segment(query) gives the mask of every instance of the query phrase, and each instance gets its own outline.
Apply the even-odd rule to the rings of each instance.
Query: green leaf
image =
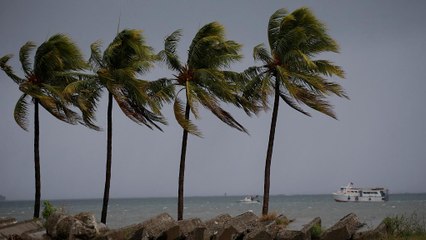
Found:
[[[16,122],[20,127],[26,131],[28,131],[28,103],[26,99],[29,96],[26,94],[22,94],[15,106],[14,113],[14,117]]]
[[[173,105],[174,113],[176,119],[180,126],[184,129],[189,133],[199,137],[202,137],[202,134],[198,129],[190,120],[185,118],[185,110],[183,109],[183,105],[181,101],[178,97],[176,97]]]

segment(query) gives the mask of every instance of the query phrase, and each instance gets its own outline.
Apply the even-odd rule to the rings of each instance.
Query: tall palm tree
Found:
[[[76,124],[81,120],[78,114],[68,108],[69,104],[64,99],[62,91],[67,85],[77,80],[73,72],[85,69],[87,66],[78,47],[65,35],[58,34],[53,36],[38,47],[34,59],[34,64],[32,65],[30,59],[31,52],[36,46],[33,42],[28,42],[21,47],[19,54],[20,61],[25,74],[25,78],[17,77],[7,62],[13,56],[9,55],[0,58],[0,67],[13,81],[19,85],[19,88],[23,93],[16,104],[14,111],[14,118],[18,125],[23,129],[28,131],[28,101],[31,97],[34,104],[34,153],[35,175],[35,189],[34,218],[39,218],[40,210],[41,188],[40,166],[39,143],[39,104],[51,114],[60,120],[72,124]]]
[[[81,108],[83,117],[88,125],[92,126],[97,101],[104,87],[108,92],[107,123],[107,149],[106,174],[101,221],[102,223],[106,223],[109,198],[112,157],[112,116],[113,98],[124,114],[136,123],[152,128],[162,129],[156,124],[167,124],[160,112],[163,101],[171,101],[174,95],[174,87],[168,81],[164,79],[152,82],[138,79],[138,74],[144,73],[152,67],[157,58],[150,47],[146,45],[140,30],[122,30],[115,38],[102,54],[100,48],[100,42],[96,42],[91,45],[91,53],[90,62],[96,74],[93,76],[82,76],[84,80],[72,83],[65,90],[66,97]]]
[[[215,21],[202,27],[195,36],[189,48],[188,53],[187,62],[183,65],[176,52],[176,48],[181,36],[181,30],[175,31],[165,39],[165,49],[159,53],[170,69],[177,72],[171,80],[177,85],[181,87],[177,94],[174,104],[174,113],[177,121],[183,129],[182,145],[179,171],[178,192],[178,220],[183,219],[184,197],[184,179],[186,154],[188,133],[201,137],[201,133],[196,126],[190,121],[190,113],[192,113],[197,120],[199,118],[198,107],[199,104],[208,109],[223,122],[236,129],[243,132],[248,132],[245,128],[233,118],[231,114],[223,109],[219,103],[221,101],[234,104],[239,107],[241,107],[248,112],[252,110],[242,98],[238,97],[237,93],[241,82],[240,75],[234,72],[225,70],[233,62],[241,59],[239,52],[241,45],[233,41],[225,40],[224,27]],[[180,92],[185,92],[185,104],[178,96]]]
[[[262,44],[255,47],[253,54],[254,58],[263,62],[263,66],[249,68],[246,72],[247,76],[252,79],[248,84],[244,92],[244,96],[252,101],[258,101],[266,107],[267,105],[268,97],[272,95],[274,100],[265,167],[263,207],[262,215],[268,214],[270,181],[270,172],[273,148],[280,98],[292,108],[305,115],[310,116],[300,105],[303,104],[332,118],[336,118],[331,106],[325,98],[330,95],[348,98],[340,85],[326,79],[335,76],[344,78],[344,71],[338,66],[327,60],[316,60],[315,57],[324,52],[333,52],[338,53],[339,48],[336,42],[329,36],[323,23],[319,21],[308,8],[300,8],[291,13],[284,9],[277,10],[269,19],[268,30],[269,52]]]

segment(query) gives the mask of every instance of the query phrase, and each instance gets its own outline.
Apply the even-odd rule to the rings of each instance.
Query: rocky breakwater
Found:
[[[178,221],[174,220],[169,214],[165,213],[156,216],[144,222],[117,229],[109,229],[104,225],[98,223],[92,213],[81,213],[74,216],[57,213],[52,214],[44,224],[44,227],[38,223],[30,230],[21,232],[9,230],[21,223],[12,224],[0,228],[0,240],[6,239],[43,240],[138,240],[164,239],[214,240],[231,240],[235,239],[250,240],[304,240],[317,239],[321,240],[380,239],[386,235],[386,228],[384,224],[373,227],[361,223],[355,214],[349,214],[327,229],[321,228],[321,218],[288,220],[285,216],[281,215],[276,217],[260,218],[250,211],[231,218],[227,213],[204,222],[197,218]]]

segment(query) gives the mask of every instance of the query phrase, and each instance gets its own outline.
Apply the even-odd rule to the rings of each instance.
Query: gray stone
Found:
[[[52,237],[56,239],[68,239],[70,235],[71,230],[73,226],[78,220],[72,216],[65,216],[65,217],[59,220],[56,225],[56,235],[49,235]]]
[[[17,220],[15,218],[7,217],[0,217],[0,228],[7,227],[5,226],[11,225],[17,223]]]
[[[206,230],[204,235],[204,239],[206,240],[211,239],[217,239],[217,234],[223,229],[225,222],[226,222],[232,218],[229,214],[223,214],[216,217],[205,222]]]
[[[270,233],[267,231],[266,227],[262,226],[257,228],[252,231],[251,231],[246,235],[244,236],[244,240],[273,240],[275,236],[274,236]]]
[[[238,238],[242,238],[252,230],[256,228],[261,226],[261,224],[259,221],[259,219],[254,213],[250,212],[246,212],[228,220],[224,225],[225,230],[227,228],[233,227],[238,232],[231,238],[235,239]]]
[[[143,223],[143,240],[148,239],[168,239],[166,240],[177,239],[179,236],[179,231],[180,233],[179,227],[174,219],[170,215],[166,213],[161,214],[148,220]]]
[[[104,232],[99,236],[94,239],[98,240],[138,240],[142,239],[143,233],[143,225],[141,224],[135,224],[133,225],[127,226],[122,228],[106,231]]]
[[[357,229],[359,229],[363,224],[359,222],[358,218],[354,213],[350,213],[341,219],[334,225],[323,233],[320,238],[322,240],[345,240],[350,239]]]
[[[204,233],[206,229],[206,227],[204,223],[198,218],[194,218],[192,219],[182,220],[177,223],[180,229],[182,235],[184,239],[193,240],[205,239],[204,238]]]
[[[305,238],[304,234],[300,231],[296,230],[292,230],[284,229],[280,231],[279,231],[276,236],[275,239],[280,240],[304,240]]]
[[[382,221],[380,224],[374,227],[368,226],[361,227],[361,228],[356,231],[352,238],[354,240],[361,240],[380,239],[385,239],[387,235],[387,231],[386,226]]]
[[[0,239],[4,239],[13,238],[19,239],[18,236],[20,236],[24,233],[30,231],[41,230],[43,227],[42,223],[38,220],[29,220],[25,221],[19,222],[1,228],[0,231]]]
[[[69,238],[70,240],[77,239],[81,239],[85,240],[88,239],[92,239],[99,235],[99,231],[97,225],[95,216],[93,214],[86,212],[85,212],[78,214],[73,217],[77,220],[71,225],[71,228],[69,234]]]
[[[55,238],[57,235],[56,226],[57,228],[57,223],[61,220],[66,217],[66,215],[60,212],[55,212],[49,216],[45,224],[47,234],[50,236]]]

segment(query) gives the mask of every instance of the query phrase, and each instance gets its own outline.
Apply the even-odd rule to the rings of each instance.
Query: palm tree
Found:
[[[87,66],[78,47],[66,35],[57,34],[48,39],[48,40],[38,47],[34,59],[34,64],[32,65],[30,59],[31,52],[36,47],[34,43],[28,42],[21,47],[19,56],[25,76],[24,78],[18,77],[7,63],[12,56],[8,54],[0,59],[0,67],[13,81],[19,85],[19,88],[23,93],[16,104],[14,111],[14,118],[18,125],[23,129],[28,131],[28,101],[31,97],[34,104],[34,153],[35,175],[35,189],[34,218],[39,218],[40,210],[41,188],[40,166],[39,143],[39,104],[51,114],[60,120],[71,124],[75,124],[81,121],[79,115],[68,108],[68,103],[64,101],[62,91],[66,85],[77,80],[74,76],[74,71],[84,70]]]
[[[110,187],[112,156],[112,116],[113,98],[124,114],[136,123],[161,130],[157,123],[166,124],[165,120],[160,113],[163,101],[171,101],[174,94],[174,87],[165,79],[152,82],[138,79],[136,75],[147,72],[157,58],[150,47],[146,45],[140,30],[123,30],[118,34],[110,45],[106,49],[102,56],[100,48],[100,42],[96,42],[91,45],[91,53],[90,62],[96,74],[93,76],[81,76],[86,79],[71,84],[65,89],[65,93],[68,99],[78,106],[82,110],[83,117],[90,126],[93,122],[96,103],[104,87],[108,92],[107,123],[107,149],[106,174],[101,221],[102,223],[106,223]]]
[[[233,118],[231,114],[223,109],[219,103],[221,101],[234,104],[239,107],[241,107],[249,113],[252,109],[245,101],[236,94],[239,89],[241,81],[239,74],[231,71],[224,71],[232,62],[240,60],[241,56],[239,52],[241,45],[233,41],[226,40],[224,34],[224,27],[215,21],[202,27],[195,36],[189,48],[187,61],[184,65],[180,60],[176,52],[176,48],[181,36],[181,30],[175,31],[165,39],[165,49],[159,53],[170,69],[177,72],[171,80],[177,85],[181,87],[177,94],[174,104],[174,113],[177,121],[183,129],[182,145],[179,171],[178,192],[178,220],[183,220],[184,196],[184,179],[186,154],[188,133],[201,137],[201,133],[198,129],[190,120],[190,112],[194,115],[197,120],[199,118],[198,105],[200,104],[209,110],[223,122],[236,129],[243,132],[248,132],[245,128]],[[183,103],[178,96],[184,90],[186,103],[184,111]]]
[[[269,95],[273,95],[274,100],[265,167],[263,207],[262,215],[268,214],[270,181],[270,171],[277,118],[280,98],[292,108],[305,115],[310,116],[300,105],[303,104],[332,118],[336,118],[331,105],[327,102],[326,97],[332,95],[348,98],[340,85],[327,80],[327,77],[337,76],[344,79],[344,71],[338,66],[327,60],[317,60],[313,58],[324,52],[333,52],[338,53],[338,45],[327,33],[325,26],[314,15],[308,8],[300,8],[289,14],[285,9],[279,9],[270,17],[268,27],[268,36],[270,52],[261,44],[255,47],[253,53],[254,59],[262,61],[265,65],[258,67],[250,67],[245,74],[252,79],[248,84],[244,92],[244,96],[252,101],[258,101],[266,107]]]

